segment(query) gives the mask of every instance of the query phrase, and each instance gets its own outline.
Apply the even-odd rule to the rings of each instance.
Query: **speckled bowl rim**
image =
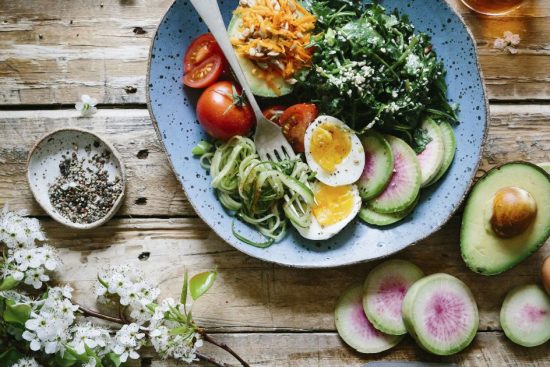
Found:
[[[120,154],[115,147],[102,137],[89,130],[80,128],[59,128],[45,135],[35,143],[29,152],[27,159],[26,170],[27,182],[35,200],[46,213],[53,219],[59,223],[71,228],[81,230],[87,230],[99,227],[111,219],[119,209],[125,197],[126,187],[126,170]],[[103,218],[95,222],[88,224],[80,224],[72,222],[68,220],[64,221],[60,219],[61,215],[56,213],[54,214],[47,208],[43,204],[39,199],[31,180],[31,176],[29,168],[30,161],[38,148],[43,142],[59,133],[64,131],[75,132],[86,134],[88,134],[94,137],[107,147],[118,162],[122,184],[122,191],[113,206]]]
[[[388,257],[393,255],[428,238],[432,235],[440,230],[455,214],[459,210],[470,191],[480,166],[487,138],[490,120],[490,107],[485,84],[485,79],[480,65],[478,48],[473,34],[465,22],[463,17],[445,0],[441,2],[461,21],[472,43],[475,56],[476,68],[480,77],[485,109],[485,117],[483,134],[477,155],[478,160],[476,165],[467,181],[468,185],[461,197],[457,200],[457,204],[447,217],[437,226],[432,229],[431,233],[420,238],[416,241],[400,247],[391,252],[384,255],[368,259],[364,259],[331,265],[308,265],[290,264],[257,256],[250,252],[237,247],[226,241],[225,242],[238,251],[245,253],[247,255],[260,260],[292,268],[314,269],[323,268],[336,268],[374,261]],[[174,0],[164,13],[156,28],[154,35],[151,39],[147,65],[146,88],[146,101],[148,111],[162,148],[165,153],[172,171],[176,172],[168,153],[157,121],[152,109],[150,90],[152,56],[155,40],[157,37],[161,26],[172,8],[178,0]],[[223,240],[224,236],[216,227],[210,226],[197,209],[195,204],[189,197],[186,191],[181,177],[176,174],[176,177],[196,215]]]

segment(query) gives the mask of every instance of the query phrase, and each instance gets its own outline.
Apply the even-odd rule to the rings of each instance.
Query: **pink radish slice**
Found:
[[[527,347],[533,347],[543,344],[550,339],[550,298],[540,286],[534,284],[517,287],[510,291],[506,297],[503,304],[500,315],[501,325],[507,337],[517,344]]]
[[[418,195],[420,188],[421,176],[420,167],[416,155],[410,146],[401,139],[387,135],[385,139],[389,142],[394,158],[394,170],[389,182],[383,192],[369,203],[369,207],[373,210],[380,213],[393,213],[401,211],[410,206],[415,200]]]
[[[344,291],[338,300],[335,310],[335,320],[336,328],[341,338],[351,347],[361,353],[378,353],[389,349],[398,344],[402,338],[401,336],[389,335],[383,333],[374,328],[367,318],[363,310],[362,298],[363,298],[363,284],[355,284]]]
[[[421,128],[425,132],[431,140],[426,146],[424,150],[419,154],[417,156],[420,165],[421,173],[421,186],[424,187],[428,185],[437,175],[443,163],[444,157],[444,147],[443,136],[439,125],[430,118],[426,118],[422,123]]]
[[[396,259],[384,262],[373,269],[366,278],[364,285],[363,308],[370,322],[379,330],[385,333],[393,335],[403,335],[407,333],[403,320],[401,310],[403,300],[407,291],[412,284],[424,276],[423,272],[417,266],[410,262],[402,260]]]
[[[407,329],[424,349],[437,355],[449,355],[457,353],[466,348],[472,341],[476,334],[479,322],[478,309],[472,294],[467,286],[456,278],[447,274],[434,274],[420,280],[411,287],[403,300],[402,311],[404,321]]]
[[[357,183],[361,197],[365,200],[375,197],[385,188],[393,172],[393,157],[390,145],[381,135],[373,131],[370,131],[361,138],[365,153],[365,167],[361,176]]]

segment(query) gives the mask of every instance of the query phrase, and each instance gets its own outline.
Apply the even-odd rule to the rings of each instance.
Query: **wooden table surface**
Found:
[[[512,286],[535,281],[543,257],[550,254],[548,245],[517,267],[499,276],[485,277],[469,271],[459,257],[459,213],[441,230],[426,240],[396,255],[416,263],[428,273],[449,272],[470,285],[480,307],[480,330],[473,344],[463,352],[443,359],[423,353],[409,337],[393,350],[375,355],[360,355],[345,346],[337,336],[333,322],[333,310],[336,297],[351,282],[362,280],[374,263],[324,270],[289,269],[260,261],[242,254],[223,242],[195,215],[173,174],[153,128],[145,104],[145,80],[149,44],[161,17],[172,0],[0,0],[0,204],[9,203],[13,209],[25,209],[42,220],[52,244],[60,249],[64,262],[60,277],[76,288],[76,300],[85,305],[95,305],[91,289],[98,267],[108,263],[135,263],[160,285],[163,296],[178,296],[185,267],[195,273],[217,266],[221,274],[215,286],[197,305],[196,316],[199,323],[231,345],[253,365],[278,366],[358,366],[368,361],[405,359],[427,361],[453,361],[465,366],[550,366],[550,344],[534,348],[521,348],[508,341],[501,331],[498,315],[503,297]],[[537,162],[550,161],[550,0],[530,0],[518,11],[504,17],[484,18],[476,16],[454,0],[448,1],[461,14],[475,35],[491,106],[491,122],[481,172],[501,162],[520,159]],[[53,129],[67,126],[87,128],[107,137],[121,153],[128,172],[127,198],[118,215],[105,226],[88,232],[73,231],[50,220],[33,200],[25,178],[25,163],[29,149],[37,139]],[[510,55],[492,48],[492,42],[506,30],[521,34],[522,41],[517,55]],[[88,94],[100,100],[100,111],[91,118],[80,118],[73,107],[81,94]],[[154,354],[149,353],[136,365],[147,366],[174,366],[173,362],[159,360]],[[232,363],[231,357],[207,347],[205,352]],[[151,256],[143,262],[137,258],[145,251]]]

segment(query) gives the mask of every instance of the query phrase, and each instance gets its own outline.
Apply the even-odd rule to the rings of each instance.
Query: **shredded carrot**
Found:
[[[265,81],[278,95],[280,92],[273,80],[275,75],[280,76],[287,80],[291,78],[300,70],[311,65],[312,50],[307,47],[310,42],[311,33],[315,26],[316,18],[294,0],[247,0],[242,2],[235,11],[235,15],[239,16],[241,20],[238,36],[231,39],[232,44],[240,55],[256,63],[259,67],[255,69],[254,74]]]

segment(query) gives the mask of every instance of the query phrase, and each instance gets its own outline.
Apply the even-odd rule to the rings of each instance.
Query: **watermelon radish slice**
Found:
[[[402,307],[402,303],[406,293],[410,286],[424,276],[422,270],[412,263],[404,260],[395,259],[387,261],[379,265],[372,270],[367,277],[364,284],[363,307],[369,321],[379,330],[385,333],[393,335],[403,335],[408,332],[404,324],[401,311]]]
[[[544,162],[539,164],[538,165],[542,168],[547,172],[550,173],[550,162]]]
[[[335,310],[335,320],[336,328],[341,338],[351,347],[361,353],[378,353],[389,349],[398,344],[402,338],[401,336],[389,335],[383,333],[374,328],[365,315],[362,304],[363,288],[363,284],[355,284],[345,290],[338,300]]]
[[[368,224],[380,226],[385,226],[393,224],[407,217],[414,209],[418,203],[420,194],[413,203],[409,207],[402,211],[394,213],[389,213],[385,214],[379,213],[373,210],[367,206],[362,207],[359,213],[359,218]]]
[[[362,144],[365,152],[365,167],[362,175],[357,183],[361,197],[365,200],[371,199],[381,193],[384,189],[389,181],[392,174],[394,165],[392,152],[389,144],[384,137],[376,132],[371,130],[365,135],[361,139]]]
[[[456,150],[456,141],[454,132],[452,127],[447,121],[439,123],[439,127],[442,134],[444,149],[443,161],[439,170],[437,174],[426,186],[431,185],[440,180],[449,168],[454,158]]]
[[[410,335],[416,340],[419,340],[414,329],[411,317],[411,310],[414,303],[415,296],[417,291],[422,285],[427,277],[424,277],[413,284],[407,291],[402,303],[402,310],[401,308],[402,313],[403,321],[406,328]]]
[[[450,355],[460,352],[470,344],[475,336],[479,323],[478,309],[472,294],[468,287],[458,279],[450,275],[439,273],[424,278],[412,286],[407,293],[403,302],[402,311],[405,326],[421,347],[430,352],[437,355]]]
[[[438,124],[430,118],[427,118],[422,121],[421,127],[427,134],[431,141],[428,143],[423,151],[417,155],[421,170],[421,187],[425,187],[430,181],[436,177],[443,163],[444,151],[444,144],[441,130]]]
[[[550,339],[550,298],[540,286],[534,284],[517,287],[508,293],[501,309],[500,317],[501,325],[506,336],[515,343],[527,347],[532,347],[541,345]]]
[[[421,180],[421,173],[419,163],[415,153],[409,145],[399,138],[389,135],[384,136],[390,145],[394,159],[394,166],[393,173],[388,184],[382,193],[371,201],[369,204],[370,209],[382,214],[400,212],[409,207],[415,200],[419,193]]]

